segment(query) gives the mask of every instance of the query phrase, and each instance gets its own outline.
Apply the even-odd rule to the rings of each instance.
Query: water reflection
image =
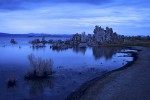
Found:
[[[93,57],[94,55],[95,59],[101,59],[99,58],[103,57],[107,60],[112,58],[113,54],[114,56],[115,54],[123,49],[122,47],[94,47],[92,48],[93,52]]]
[[[74,51],[72,52],[79,53],[85,54],[87,48],[83,48],[75,47],[74,48],[70,48]],[[59,49],[50,48],[54,51],[58,51],[56,52],[65,51],[69,49],[61,49],[57,48]]]
[[[46,47],[40,48],[32,48],[32,45],[31,45],[26,42],[22,45],[19,41],[17,42],[21,44],[14,45],[10,45],[8,41],[8,43],[4,49],[1,44],[0,48],[0,52],[2,52],[0,58],[0,67],[1,65],[0,71],[1,77],[0,75],[0,80],[4,80],[0,82],[0,100],[9,100],[13,98],[13,100],[41,100],[43,97],[43,100],[62,100],[73,91],[75,90],[85,82],[90,80],[103,74],[103,71],[107,71],[106,72],[122,67],[122,63],[126,63],[128,61],[132,61],[132,58],[126,57],[112,56],[114,55],[122,49],[123,48],[113,47],[104,47],[82,48],[75,48],[64,50],[62,53],[60,49],[58,53],[56,49],[55,52],[51,49],[50,50],[50,45],[46,45]],[[54,69],[55,70],[57,74],[54,75],[54,78],[50,78],[46,80],[42,80],[26,81],[23,79],[24,73],[30,69],[29,64],[27,57],[27,55],[31,54],[32,52],[36,57],[40,57],[44,59],[48,59],[51,58],[55,62]],[[11,71],[15,71],[15,76],[17,76],[17,83],[16,87],[8,89],[8,92],[7,90],[6,83],[3,81],[8,79],[11,75]],[[104,58],[109,59],[109,60],[102,59]],[[114,63],[115,60],[118,63]],[[20,45],[22,49],[19,48]],[[63,66],[64,67],[59,67],[59,66]],[[27,41],[29,41],[28,38]],[[102,56],[103,58],[101,59]]]
[[[114,56],[115,54],[125,48],[121,47],[92,47],[92,49],[93,55],[96,60],[99,59],[103,57],[107,60],[112,58],[113,54]],[[81,53],[85,55],[85,54],[87,50],[88,49],[90,48],[83,48],[75,47],[71,49],[73,50],[73,52],[77,53]],[[51,49],[54,51],[59,51],[57,52],[61,51],[65,51],[66,49],[61,50],[63,49],[54,49],[56,50]]]
[[[54,49],[52,48],[53,51],[61,52],[62,51],[66,51],[68,49]]]
[[[35,96],[39,94],[41,94],[45,91],[44,90],[48,88],[48,89],[52,89],[54,87],[53,82],[53,78],[49,78],[51,79],[36,80],[32,81],[27,81],[27,84],[30,85],[29,93],[31,96]]]
[[[79,53],[79,52],[83,54],[85,54],[86,50],[86,48],[73,48],[73,50],[75,53]]]
[[[17,86],[13,86],[15,87],[7,87],[7,91],[10,93],[11,93],[17,90]]]

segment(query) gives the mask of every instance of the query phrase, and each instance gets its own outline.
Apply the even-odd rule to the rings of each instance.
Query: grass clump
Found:
[[[49,76],[53,74],[52,67],[53,69],[53,61],[50,59],[43,59],[39,57],[40,58],[35,58],[33,54],[30,54],[28,57],[31,67],[32,65],[32,70],[30,72],[26,73],[24,77],[26,80],[30,80],[41,79],[49,78]]]

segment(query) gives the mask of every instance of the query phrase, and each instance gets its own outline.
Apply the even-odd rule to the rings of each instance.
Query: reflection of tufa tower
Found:
[[[103,57],[107,60],[112,58],[113,56],[114,55],[118,52],[122,50],[124,48],[120,47],[100,47],[94,46],[96,47],[92,47],[93,53],[93,57],[94,55],[95,59],[101,59],[99,58]]]
[[[116,34],[118,33],[113,32],[113,29],[108,27],[107,26],[105,31],[103,28],[102,28],[98,26],[95,26],[94,32],[94,36],[93,37],[95,41],[95,42],[102,43],[116,43],[124,41],[123,40],[123,38],[119,35]]]

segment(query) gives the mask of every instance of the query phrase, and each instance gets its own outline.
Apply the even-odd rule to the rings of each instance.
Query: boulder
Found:
[[[81,43],[77,46],[80,48],[86,48],[87,46],[87,44],[85,43]]]

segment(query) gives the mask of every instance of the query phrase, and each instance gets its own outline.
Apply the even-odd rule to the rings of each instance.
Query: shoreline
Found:
[[[128,67],[132,67],[133,64],[137,61],[139,56],[139,52],[143,50],[139,49],[141,47],[135,47],[131,46],[133,47],[126,47],[129,49],[133,50],[137,50],[137,52],[124,52],[126,53],[130,53],[131,55],[132,58],[133,56],[133,61],[128,62],[127,64],[120,68],[115,70],[113,70],[101,76],[100,76],[88,81],[80,86],[76,91],[71,93],[65,100],[89,100],[92,98],[88,99],[89,98],[83,99],[83,97],[93,95],[92,93],[87,94],[87,93],[85,92],[90,90],[90,87],[95,86],[92,84],[94,84],[98,81],[102,81],[109,76],[111,76],[111,74],[121,71],[125,71],[123,70],[130,68]],[[112,80],[107,80],[110,81]],[[98,99],[93,99],[96,100]]]

